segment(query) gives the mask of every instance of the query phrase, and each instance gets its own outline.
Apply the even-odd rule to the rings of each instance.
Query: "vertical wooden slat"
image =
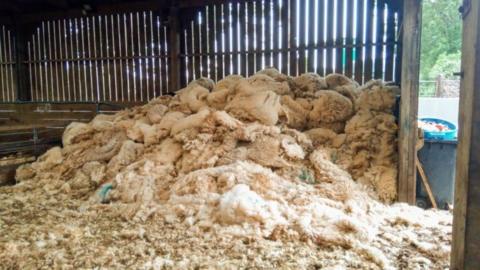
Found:
[[[142,33],[141,29],[143,29],[143,27],[141,27],[140,14],[141,13],[137,12],[135,17],[136,19],[135,23],[136,29],[136,39],[135,43],[136,47],[137,64],[136,75],[137,75],[135,79],[139,82],[139,86],[138,90],[139,94],[139,99],[140,101],[144,101],[146,97],[145,97],[143,81],[143,67],[142,50],[141,41]]]
[[[81,59],[82,55],[81,44],[81,29],[79,25],[78,20],[79,19],[75,18],[75,52],[74,50],[76,59],[75,62],[75,67],[77,78],[76,78],[78,85],[77,83],[76,94],[76,101],[83,101],[83,88],[84,90],[82,72]]]
[[[65,60],[63,56],[63,50],[65,46],[64,36],[62,31],[63,27],[62,20],[58,20],[57,22],[58,44],[58,55],[61,60],[58,64],[59,64],[60,78],[61,94],[63,102],[64,101],[68,101],[65,89],[64,70],[65,70],[64,65]]]
[[[240,35],[239,46],[239,50],[241,53],[239,54],[240,62],[240,69],[239,73],[244,76],[247,76],[248,64],[248,59],[246,51],[247,49],[247,41],[246,39],[248,30],[247,27],[247,23],[246,18],[247,14],[246,10],[248,5],[246,1],[245,3],[239,3],[237,4],[239,9],[239,29]]]
[[[210,68],[210,65],[212,61],[212,55],[210,54],[211,50],[210,43],[210,38],[211,40],[212,36],[210,33],[210,13],[211,11],[209,6],[205,6],[205,10],[204,10],[202,18],[203,30],[202,38],[203,40],[202,47],[203,45],[203,51],[205,55],[204,60],[204,67],[206,72],[205,73],[207,78],[213,78],[213,75],[212,77],[213,72]]]
[[[94,70],[92,62],[93,51],[92,38],[93,40],[92,26],[94,25],[91,25],[92,17],[87,17],[86,20],[86,25],[87,45],[87,54],[89,59],[88,62],[89,82],[89,86],[90,100],[92,101],[96,101],[96,97],[95,93],[94,82],[93,70]]]
[[[201,13],[200,11],[201,17],[200,31],[201,47],[201,53],[203,54],[201,62],[202,66],[202,75],[203,77],[207,77],[209,76],[208,71],[208,61],[209,57],[208,52],[208,40],[207,25],[206,20],[207,22],[206,7]]]
[[[58,63],[57,46],[56,21],[52,21],[52,30],[51,32],[53,36],[53,59],[55,60],[53,64],[54,65],[55,79],[55,86],[57,101],[63,100],[63,99],[60,94],[60,88],[58,74]]]
[[[162,57],[159,57],[158,66],[158,73],[159,83],[160,95],[162,95],[164,91],[163,86],[164,88],[164,83],[163,81],[164,77],[162,73],[162,68],[165,61],[163,57],[164,54],[163,49],[163,45],[160,33],[161,31],[160,19],[158,15],[156,18],[156,22],[157,40],[158,54],[162,56]]]
[[[42,39],[43,37],[44,52],[44,56],[45,60],[44,64],[45,70],[45,82],[47,94],[47,100],[50,101],[55,101],[55,93],[53,83],[52,61],[50,61],[51,59],[51,44],[50,37],[51,39],[50,30],[50,21],[46,21],[44,25],[46,27],[43,29]]]
[[[306,13],[307,5],[307,0],[303,1],[298,1],[298,8],[299,8],[297,12],[298,16],[297,25],[297,32],[298,38],[297,42],[298,52],[298,64],[297,75],[305,73],[306,69],[306,50],[305,48],[307,44],[305,42],[307,34],[306,31],[310,31],[309,27],[313,25],[308,25],[307,18],[307,11]]]
[[[181,82],[180,88],[182,88],[186,86],[189,80],[189,59],[187,50],[188,46],[188,41],[189,39],[187,35],[188,30],[181,27],[182,30],[181,35],[180,52],[183,56],[180,59],[180,67],[181,73],[180,80],[181,78],[180,84]]]
[[[231,34],[232,36],[232,44],[231,42],[232,48],[232,71],[231,69],[232,74],[239,74],[240,72],[238,67],[239,65],[239,57],[238,59],[239,54],[237,53],[239,48],[238,46],[239,41],[238,28],[238,17],[239,13],[238,12],[237,4],[238,3],[234,2],[230,5],[232,5],[231,10],[231,15],[232,19],[231,22],[232,30]]]
[[[88,101],[89,97],[88,96],[88,87],[86,71],[86,64],[85,57],[86,59],[85,50],[85,45],[84,47],[85,40],[84,21],[83,17],[79,19],[79,26],[78,30],[79,40],[79,49],[78,51],[79,59],[83,59],[78,61],[80,80],[82,87],[79,88],[79,97],[80,95],[82,101]]]
[[[169,71],[169,61],[166,60],[168,60],[167,57],[164,63],[165,63],[165,74],[164,79],[165,77],[166,92],[168,93],[172,93],[179,89],[173,89],[170,87],[169,80],[169,75],[168,77]],[[167,45],[168,41],[167,34],[167,27],[165,26],[162,27],[163,33],[163,47],[166,55],[169,57],[169,48]]]
[[[373,20],[374,0],[365,0],[365,5],[366,5],[365,9],[366,13],[365,20],[365,26],[364,24],[366,36],[365,41],[365,46],[364,73],[364,77],[363,82],[367,82],[373,78],[373,67],[372,50],[373,34],[374,28],[373,30],[374,23],[373,25]]]
[[[162,43],[165,56],[166,57],[164,63],[164,75],[165,89],[166,93],[173,93],[169,91],[175,91],[179,89],[170,89],[170,85],[169,82],[170,78],[168,74],[169,74],[169,57],[170,59],[168,44],[167,46],[168,41],[167,28],[165,25],[162,25],[162,30],[161,28],[162,34]]]
[[[272,41],[272,33],[271,31],[273,15],[272,8],[272,1],[270,0],[265,0],[264,5],[264,35],[265,39],[264,43],[265,55],[264,54],[265,60],[265,66],[269,67],[273,66],[272,55],[272,48],[273,50]]]
[[[8,88],[6,66],[6,61],[7,63],[6,56],[6,49],[5,26],[2,26],[2,35],[0,39],[1,47],[0,53],[1,55],[0,63],[1,69],[1,78],[2,90],[1,88],[2,96],[2,100],[4,101],[8,101],[9,97],[8,96]]]
[[[289,0],[281,0],[282,5],[281,8],[281,19],[282,33],[281,37],[282,51],[280,56],[281,66],[281,72],[284,74],[289,74],[289,58],[290,52],[286,51],[289,49],[289,13],[290,15],[289,6]]]
[[[289,51],[289,73],[287,73],[291,76],[298,76],[298,64],[297,35],[297,0],[289,0],[289,7],[290,13],[289,24]]]
[[[403,40],[403,31],[399,30],[404,27],[403,26],[398,24],[402,24],[400,23],[403,22],[403,12],[401,9],[399,13],[398,11],[398,16],[396,24],[396,28],[397,28],[395,39],[397,44],[395,47],[396,51],[395,52],[396,55],[395,60],[395,71],[394,79],[395,77],[395,82],[400,83],[401,79],[401,72],[400,72],[402,64],[402,59],[401,55],[403,54],[402,51],[402,47],[400,41]]]
[[[364,18],[365,6],[363,1],[357,1],[357,5],[355,9],[356,15],[356,23],[355,42],[356,46],[355,47],[355,58],[354,77],[357,82],[362,83],[363,79],[364,63],[363,56],[365,53],[365,46],[363,46],[364,40],[363,31],[365,26],[364,23]]]
[[[255,1],[254,3],[255,13],[254,17],[255,29],[255,43],[254,48],[258,51],[255,55],[255,68],[254,73],[262,69],[262,61],[263,53],[260,53],[260,52],[262,48],[262,21],[261,23],[262,15],[262,5],[263,1],[261,0],[259,1]]]
[[[350,45],[354,45],[354,33],[355,11],[354,7],[355,1],[353,0],[346,0],[346,40],[346,44]],[[345,56],[346,62],[345,71],[345,75],[350,78],[352,78],[354,68],[353,64],[354,60],[353,57],[353,53],[354,47],[347,47],[345,50],[346,55]]]
[[[6,32],[6,41],[5,39],[6,45],[6,62],[7,62],[5,66],[6,66],[6,75],[8,87],[7,86],[7,91],[8,101],[12,101],[13,99],[12,91],[13,87],[13,81],[11,77],[10,78],[11,60],[10,53],[11,49],[10,32],[8,29]]]
[[[116,31],[115,27],[115,23],[114,16],[110,14],[110,25],[109,30],[111,34],[111,49],[113,70],[112,74],[113,80],[113,92],[114,100],[117,101],[123,100],[121,91],[119,88],[117,80],[117,62],[118,60],[116,59],[117,55],[116,40],[120,39],[119,38]]]
[[[247,15],[248,25],[248,29],[247,31],[248,35],[246,38],[247,43],[248,41],[248,45],[247,50],[251,52],[249,53],[248,54],[248,65],[247,74],[245,75],[249,76],[252,75],[255,71],[255,53],[252,52],[255,50],[254,38],[255,34],[254,15],[255,17],[254,8],[255,3],[253,2],[248,2]]]
[[[98,28],[99,46],[100,65],[99,76],[100,74],[99,79],[101,82],[101,89],[99,92],[99,100],[102,101],[106,101],[105,81],[105,73],[104,54],[104,32],[104,28],[102,25],[102,16],[98,16],[98,25],[97,30]]]
[[[194,33],[195,49],[196,59],[195,57],[196,67],[196,79],[202,77],[202,64],[203,58],[201,55],[202,52],[201,47],[201,40],[200,35],[201,31],[200,18],[200,13],[196,11],[194,23],[195,29]]]
[[[121,100],[125,102],[128,98],[128,94],[125,90],[124,83],[125,85],[124,76],[124,66],[123,51],[122,47],[124,46],[124,37],[122,37],[123,32],[121,27],[122,25],[121,21],[120,14],[117,14],[116,19],[116,32],[118,44],[118,55],[120,59],[118,62],[119,64],[119,68],[118,72],[119,76],[119,90],[121,93]]]
[[[35,36],[33,33],[32,37],[32,41],[28,43],[31,44],[31,50],[28,59],[31,64],[31,69],[33,70],[29,73],[32,77],[31,84],[32,101],[37,101],[39,98],[37,86],[37,70],[35,60],[36,62],[36,49]]]
[[[39,28],[38,26],[36,35],[37,41],[37,47],[38,51],[37,58],[38,64],[37,62],[38,67],[39,85],[40,85],[39,89],[40,95],[40,100],[43,101],[45,100],[45,96],[43,84],[43,61],[42,63],[43,58],[41,42],[41,35],[40,26]]]
[[[130,50],[130,56],[132,57],[131,76],[131,80],[133,87],[133,101],[141,101],[141,94],[137,88],[137,75],[138,77],[136,61],[137,63],[136,44],[137,33],[135,32],[136,28],[136,25],[134,17],[134,13],[130,13],[130,26],[129,24],[130,32],[130,37],[129,42],[130,42],[129,46]]]
[[[77,101],[77,85],[79,81],[77,77],[77,70],[78,72],[77,65],[77,55],[76,53],[78,50],[76,46],[76,30],[75,23],[74,19],[69,19],[69,23],[70,29],[69,28],[70,36],[70,56],[72,60],[71,61],[71,79],[70,81],[72,85],[72,95],[73,101]]]
[[[325,5],[324,1],[315,1],[316,7],[316,12],[317,16],[315,21],[316,29],[316,44],[318,48],[316,51],[316,63],[317,65],[316,72],[321,75],[325,75],[325,66],[324,63],[326,50],[324,49],[325,45],[325,38],[326,34],[324,29],[325,27],[325,22],[326,18],[325,13]],[[321,44],[321,46],[317,45]]]
[[[194,44],[193,35],[193,31],[192,22],[189,22],[187,26],[187,34],[185,38],[186,38],[186,51],[189,56],[190,54],[190,57],[188,57],[188,71],[189,76],[187,79],[186,84],[188,84],[194,78],[195,74],[194,59],[195,57],[193,56],[194,52],[194,47],[193,49]]]
[[[190,80],[195,80],[197,77],[196,58],[195,54],[196,50],[195,29],[195,22],[193,19],[190,23],[190,36],[189,34],[190,40],[190,52],[191,56],[190,61],[191,71]]]
[[[132,61],[130,51],[131,46],[130,39],[131,41],[130,31],[129,27],[131,27],[129,17],[130,19],[129,13],[124,13],[123,16],[120,16],[120,30],[121,42],[120,42],[122,49],[118,52],[124,59],[121,74],[123,74],[124,96],[126,101],[133,101],[134,99],[133,86],[131,78],[132,78],[132,72],[131,65]]]
[[[376,21],[376,38],[375,42],[376,44],[375,48],[375,52],[374,69],[375,67],[374,78],[377,79],[383,79],[383,49],[384,27],[384,10],[385,4],[384,0],[376,0],[376,10],[377,14]]]
[[[160,55],[156,53],[156,47],[155,45],[157,41],[155,39],[155,32],[154,17],[153,12],[150,12],[150,22],[149,20],[150,28],[150,41],[151,59],[151,63],[152,85],[152,89],[153,97],[157,97],[158,96],[157,91],[158,88],[157,83],[156,70],[156,66],[157,56]],[[121,71],[122,69],[121,76],[121,83],[123,80],[123,68],[121,65]],[[122,50],[122,42],[119,43],[119,47],[120,53]],[[122,84],[122,90],[123,88],[123,82]]]
[[[212,80],[216,81],[217,79],[215,67],[216,62],[215,61],[214,49],[215,45],[215,16],[214,18],[215,12],[215,7],[215,5],[208,6],[208,8],[207,24],[206,24],[208,36],[208,54],[209,52],[208,59],[208,64],[209,76]]]
[[[72,84],[72,93],[73,101],[77,101],[80,100],[78,94],[77,89],[80,82],[80,80],[78,77],[78,62],[77,58],[78,58],[77,52],[78,52],[77,29],[74,18],[69,20],[71,23],[70,28],[71,48],[70,46],[71,52],[71,56],[72,60],[71,63],[72,77],[70,81]]]
[[[7,90],[6,81],[6,80],[4,76],[4,61],[5,63],[4,56],[4,50],[5,44],[3,36],[4,35],[0,36],[0,89],[2,100],[2,101],[6,101],[7,99],[7,93],[6,88]],[[2,32],[4,28],[4,26],[3,25],[2,28]]]
[[[31,42],[27,42],[28,51],[27,55],[28,59],[28,64],[29,82],[29,88],[31,93],[32,101],[33,101],[36,99],[35,92],[33,76],[32,63],[32,46]]]
[[[102,89],[102,101],[110,101],[112,100],[110,80],[109,74],[110,74],[109,52],[108,49],[109,43],[108,38],[110,30],[108,30],[108,21],[106,16],[99,16],[99,26],[98,26],[100,41],[100,51],[102,71],[101,73]]]
[[[40,84],[39,77],[40,75],[38,62],[38,43],[36,34],[35,32],[32,36],[32,51],[34,63],[33,62],[34,76],[35,101],[38,101],[42,99],[40,88]]]
[[[98,33],[97,21],[97,17],[93,15],[92,20],[92,33],[93,53],[93,57],[95,58],[94,63],[94,67],[95,87],[94,85],[95,101],[98,101],[97,102],[101,101],[100,96],[100,81],[98,65],[99,62],[97,56],[98,58],[99,53],[98,48],[97,31]]]
[[[49,77],[50,85],[50,89],[52,96],[52,101],[58,101],[59,99],[58,92],[55,90],[57,90],[57,86],[55,78],[55,63],[54,61],[56,57],[54,57],[54,51],[52,51],[52,43],[54,43],[53,38],[53,21],[48,21],[47,24],[47,31],[48,41],[47,39],[48,47],[48,53],[49,67],[50,73]]]
[[[9,70],[9,76],[11,84],[10,91],[11,101],[13,102],[17,100],[18,97],[16,95],[17,91],[16,87],[18,87],[20,91],[21,85],[17,84],[14,79],[14,65],[18,64],[22,65],[21,71],[26,72],[27,70],[24,66],[23,62],[15,62],[14,56],[15,50],[20,50],[21,48],[14,48],[15,46],[15,42],[16,41],[12,40],[11,32],[10,29],[7,33],[8,38],[9,50],[9,63],[10,61]],[[20,53],[22,54],[17,54],[17,56],[21,56],[25,57],[25,52]],[[25,79],[27,78],[26,74],[22,77]],[[22,47],[22,50],[27,49]],[[24,92],[28,89],[23,89]],[[23,44],[19,45],[23,47]],[[23,82],[24,85],[27,82]]]
[[[45,22],[42,22],[41,26],[40,35],[41,36],[39,44],[41,44],[40,49],[41,47],[41,58],[42,62],[41,65],[43,69],[42,72],[43,83],[43,87],[42,91],[44,92],[44,101],[46,101],[50,100],[50,94],[48,84],[48,70],[47,66],[48,66],[46,54],[48,50],[46,47],[45,36],[45,31],[46,33],[45,26]]]
[[[231,74],[231,68],[230,70],[231,60],[230,39],[230,33],[231,35],[230,26],[230,7],[229,3],[227,3],[222,5],[223,7],[223,20],[224,24],[223,28],[224,32],[224,62],[225,60],[224,69],[224,76]]]
[[[85,60],[87,56],[86,55],[86,49],[85,45],[86,37],[85,22],[84,18],[81,18],[80,23],[81,21],[81,31],[80,29],[81,37],[81,49],[82,53],[81,54],[83,58],[83,78],[84,82],[83,84],[84,88],[80,90],[85,93],[84,94],[84,100],[87,101],[91,98],[88,95],[89,91],[89,87],[87,71],[87,61]]]
[[[4,25],[3,27],[2,25],[2,37],[0,41],[2,44],[2,48],[1,52],[2,56],[2,60],[0,62],[1,69],[2,75],[2,90],[1,90],[4,97],[3,98],[4,101],[10,101],[10,84],[9,75],[8,65],[9,67],[8,61],[9,63],[8,54],[8,41],[7,32]]]
[[[143,41],[142,45],[144,52],[145,59],[144,57],[145,68],[144,70],[145,74],[144,79],[145,77],[145,82],[146,100],[149,101],[152,97],[152,95],[150,85],[150,72],[149,68],[150,58],[150,53],[148,49],[148,42],[147,36],[149,36],[149,33],[150,29],[148,23],[147,14],[148,13],[144,11],[142,15],[143,15],[143,25],[144,29],[143,34]]]
[[[10,63],[9,56],[10,45],[9,43],[8,32],[10,32],[4,28],[6,27],[3,27],[4,41],[4,67],[5,75],[6,87],[5,89],[6,93],[7,101],[11,101],[11,91],[12,83],[10,79],[9,72]]]
[[[394,45],[396,32],[395,29],[395,18],[393,10],[390,6],[388,6],[387,11],[388,11],[387,16],[387,28],[386,32],[387,36],[386,41],[388,45],[386,46],[385,73],[385,80],[388,81],[392,81],[394,78],[393,70],[394,66],[394,49],[395,49]]]
[[[167,70],[169,70],[168,76],[170,81],[169,92],[172,93],[180,89],[180,68],[179,64],[180,42],[180,29],[178,17],[179,15],[177,8],[170,8],[169,17],[169,23],[168,27],[169,35],[166,35],[166,42],[168,42],[168,46],[166,46],[170,59],[169,64],[171,65],[167,65]],[[164,32],[168,29],[164,28]],[[205,30],[207,26],[205,23]]]
[[[221,44],[221,31],[218,31],[222,28],[220,26],[221,22],[220,15],[221,9],[219,5],[213,5],[211,11],[213,11],[210,18],[211,18],[212,22],[211,23],[212,30],[209,31],[212,35],[213,39],[211,44],[213,45],[213,51],[212,49],[210,50],[216,54],[212,57],[213,63],[212,67],[215,75],[215,80],[217,81],[222,79],[222,78],[218,69],[220,65],[221,60],[221,56],[218,53],[222,50],[218,50]]]
[[[0,52],[0,72],[1,76],[0,79],[1,85],[2,101],[8,101],[8,90],[7,92],[8,86],[6,72],[6,58],[5,54],[6,48],[5,36],[4,34],[5,30],[5,26],[2,26],[2,31],[0,39],[0,47],[1,45]]]
[[[156,81],[155,62],[156,58],[155,56],[154,43],[155,45],[154,34],[153,17],[153,13],[151,10],[149,13],[149,22],[148,20],[149,28],[149,43],[145,46],[150,46],[150,67],[149,71],[151,78],[152,76],[151,94],[152,98],[156,98]],[[119,49],[121,52],[121,42],[119,42]],[[120,84],[123,90],[123,83]],[[121,71],[120,75],[122,76],[123,73]],[[123,78],[121,76],[121,81],[122,83]],[[121,68],[122,70],[122,65]]]
[[[68,35],[69,32],[67,26],[68,28],[69,24],[65,18],[63,21],[63,34],[65,38],[65,40],[64,38],[65,49],[64,53],[65,59],[71,59],[71,55],[69,54],[70,50],[69,49],[69,45],[71,45],[71,36]],[[71,101],[73,97],[73,95],[72,88],[70,83],[71,69],[71,61],[67,60],[65,64],[65,71],[66,89],[68,100]]]
[[[13,65],[12,50],[13,52],[10,30],[7,31],[8,51],[8,63],[9,61],[8,68],[8,76],[10,84],[9,91],[10,101],[12,101],[12,103],[15,99],[15,88],[14,90],[15,84],[12,74],[13,74]]]
[[[60,51],[60,58],[64,59],[61,63],[61,70],[62,86],[64,94],[64,99],[66,100],[70,100],[70,95],[69,80],[68,75],[69,77],[69,70],[68,51],[68,47],[69,43],[67,33],[67,24],[65,19],[61,20],[59,20],[59,29],[60,37],[61,37],[59,41]]]
[[[309,9],[308,12],[308,19],[306,23],[309,25],[308,37],[308,41],[307,46],[311,46],[316,45],[315,40],[315,35],[316,31],[315,27],[318,26],[318,22],[315,21],[315,2],[314,0],[310,0],[308,4]],[[307,50],[307,67],[306,72],[315,72],[315,65],[314,67],[315,59],[315,49],[311,48]]]
[[[4,50],[4,68],[6,85],[5,92],[6,90],[6,95],[7,99],[5,100],[10,101],[11,99],[10,93],[11,91],[11,82],[9,76],[9,57],[8,52],[9,50],[8,33],[4,25],[3,30]]]
[[[334,55],[335,51],[336,50],[331,47],[335,44],[334,39],[334,29],[331,25],[335,23],[334,16],[334,1],[332,0],[326,0],[327,5],[326,12],[327,27],[326,36],[326,46],[327,46],[325,58],[326,62],[326,68],[325,66],[326,74],[329,74],[334,72],[333,62],[334,64]]]
[[[277,1],[271,0],[272,10],[271,14],[272,16],[272,31],[271,29],[272,37],[272,41],[271,46],[274,51],[272,54],[272,57],[273,61],[271,65],[275,67],[279,70],[280,70],[280,61],[279,57],[280,53],[277,51],[279,50],[281,46],[280,41],[281,39],[280,24],[281,9],[280,11],[279,1]]]
[[[335,54],[335,72],[338,73],[343,73],[344,68],[343,65],[343,57],[344,47],[343,49],[344,41],[343,31],[344,27],[344,23],[343,19],[345,18],[344,15],[344,0],[337,0],[336,2],[337,6],[336,11],[337,11],[336,16],[336,28],[335,47],[336,45]]]
[[[2,26],[2,32],[3,38],[2,36],[3,42],[3,65],[2,63],[3,68],[5,84],[5,88],[3,90],[5,94],[5,99],[6,101],[10,101],[10,90],[11,84],[9,78],[9,72],[8,68],[9,66],[8,61],[9,63],[8,54],[8,49],[9,51],[8,44],[8,37],[7,32],[9,31],[6,31],[5,26]]]

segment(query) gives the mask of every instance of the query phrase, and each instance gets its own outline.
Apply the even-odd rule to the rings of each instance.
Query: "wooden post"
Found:
[[[479,269],[480,255],[480,138],[480,25],[479,17],[480,13],[480,1],[463,0],[463,19],[462,64],[462,72],[460,97],[459,126],[454,204],[453,239],[451,253],[451,269]]]
[[[180,30],[178,16],[178,7],[173,6],[170,7],[168,20],[169,28],[169,57],[170,61],[169,80],[169,92],[172,93],[180,89],[180,56],[179,58],[180,50]]]
[[[444,77],[442,75],[438,75],[436,79],[435,86],[435,97],[441,97],[444,91]]]
[[[27,27],[19,21],[20,15],[18,14],[13,18],[14,24],[14,35],[16,47],[15,58],[16,61],[15,66],[15,71],[17,91],[17,101],[29,101],[31,97],[30,96],[30,91],[28,81],[28,70],[26,64],[23,62],[27,60],[28,47],[27,46]]]
[[[416,171],[415,160],[416,154],[417,124],[419,81],[420,49],[421,27],[421,0],[405,0],[403,8],[403,28],[401,82],[401,96],[399,146],[399,170],[398,197],[399,201],[411,204],[415,204],[416,187]]]

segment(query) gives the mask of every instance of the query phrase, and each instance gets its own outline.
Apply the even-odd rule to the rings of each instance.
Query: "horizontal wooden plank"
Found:
[[[87,122],[94,118],[97,113],[113,114],[120,110],[146,104],[143,102],[128,102],[124,103],[114,102],[108,103],[0,103],[0,125],[26,125],[49,126],[65,126],[74,121]]]
[[[93,111],[97,111],[97,109],[108,108],[111,110],[120,110],[126,108],[131,108],[131,107],[144,105],[147,102],[116,102],[94,103],[32,103],[0,103],[0,112],[3,111],[84,111],[88,110]]]
[[[16,121],[27,123],[35,123],[35,121],[45,119],[92,119],[96,113],[89,111],[82,112],[56,111],[48,111],[46,112],[26,112],[22,113],[14,112],[0,112],[0,118],[5,119],[10,119]]]

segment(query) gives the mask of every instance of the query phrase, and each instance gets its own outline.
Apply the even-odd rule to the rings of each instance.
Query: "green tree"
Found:
[[[448,79],[452,79],[456,77],[452,75],[455,71],[456,72],[460,71],[460,63],[461,53],[459,50],[458,52],[449,54],[443,53],[438,56],[437,60],[429,72],[429,77],[432,78],[436,77],[439,75],[444,75],[442,76]]]
[[[446,61],[451,64],[456,61],[455,67],[460,65],[461,37],[461,17],[458,8],[460,4],[459,0],[423,0],[423,6],[422,29],[421,52],[420,75],[423,80],[435,78],[438,74],[434,73],[439,72],[444,74],[448,72],[454,72],[450,69],[446,70],[442,70],[442,68],[450,68],[450,66],[445,65]]]

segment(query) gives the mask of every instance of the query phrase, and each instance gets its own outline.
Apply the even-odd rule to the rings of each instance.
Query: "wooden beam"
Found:
[[[25,61],[27,60],[28,46],[27,48],[28,32],[28,27],[17,19],[21,15],[17,14],[12,20],[14,21],[14,37],[16,46],[15,55],[15,70],[17,93],[17,101],[29,101],[31,97],[30,92],[28,81],[29,81],[28,70]]]
[[[168,12],[168,9],[171,4],[171,1],[163,0],[158,0],[154,1],[151,0],[147,1],[113,2],[108,4],[104,3],[98,3],[92,2],[91,6],[92,10],[87,15],[107,15],[125,12],[127,13],[131,12],[146,11],[150,10],[155,11],[164,11]],[[85,16],[84,11],[82,7],[69,7],[68,9],[60,10],[62,9],[50,10],[41,10],[34,12],[27,12],[21,15],[21,19],[23,22],[32,23],[36,23],[48,20],[55,20],[73,18]]]
[[[180,89],[180,85],[180,30],[178,17],[179,15],[177,7],[171,7],[169,13],[168,21],[169,37],[169,56],[170,61],[169,80],[169,92],[172,93]]]
[[[477,138],[480,138],[480,51],[480,1],[464,1],[463,6],[464,17],[463,26],[462,57],[462,69],[463,75],[461,81],[458,143],[454,203],[454,215],[452,235],[453,239],[451,253],[451,269],[478,269],[480,260],[480,142]]]
[[[415,160],[416,154],[417,124],[419,81],[420,49],[421,25],[421,0],[405,0],[403,8],[403,28],[401,82],[401,92],[399,146],[399,170],[398,197],[399,201],[411,204],[415,204],[416,187],[416,169]]]

